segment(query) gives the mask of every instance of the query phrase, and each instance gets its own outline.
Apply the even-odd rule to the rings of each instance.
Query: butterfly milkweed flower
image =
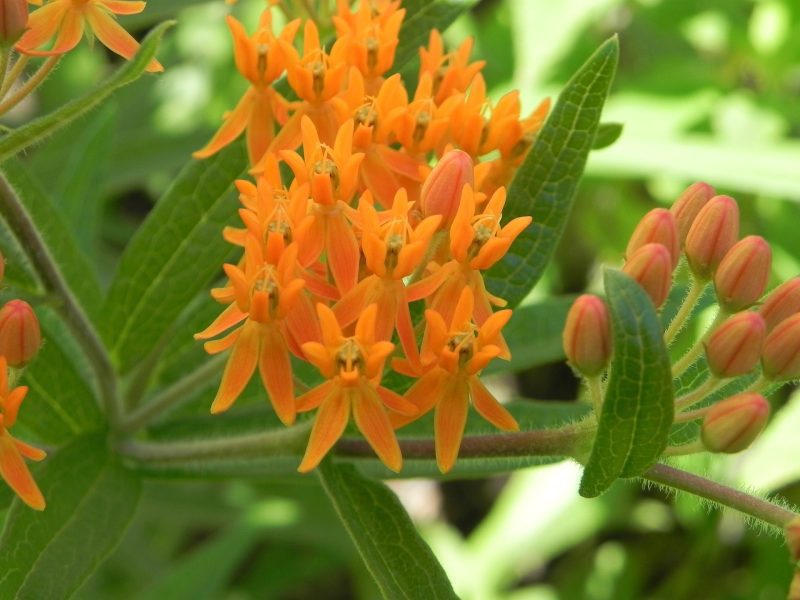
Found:
[[[46,457],[46,453],[14,438],[8,431],[15,424],[20,406],[28,391],[26,385],[9,389],[8,368],[6,358],[0,355],[0,476],[27,505],[36,510],[43,510],[46,503],[23,458],[39,461]]]
[[[94,37],[115,53],[127,59],[131,59],[139,49],[139,43],[123,28],[116,22],[115,15],[127,15],[138,14],[144,10],[146,3],[141,1],[113,0],[52,0],[29,15],[28,29],[16,45],[17,50],[28,55],[44,56],[65,54],[77,46],[86,30],[90,38]],[[148,64],[146,71],[153,72],[163,71],[163,66],[155,59]],[[54,39],[53,45],[47,50],[40,49]],[[42,0],[32,1],[33,4],[42,5]]]
[[[341,436],[352,412],[356,425],[383,463],[392,471],[399,472],[402,467],[402,456],[389,416],[389,411],[402,415],[411,416],[417,414],[417,408],[403,397],[380,385],[384,363],[395,347],[392,342],[375,340],[377,306],[373,304],[366,308],[358,319],[353,337],[345,337],[333,311],[323,304],[317,304],[317,310],[322,329],[323,343],[310,342],[303,345],[303,351],[310,362],[316,366],[327,380],[297,399],[297,409],[301,412],[319,408],[304,457],[298,469],[301,473],[314,469]]]
[[[425,372],[404,397],[418,409],[418,417],[435,408],[435,431],[437,464],[442,473],[448,472],[455,464],[461,444],[470,401],[481,416],[500,429],[507,431],[517,431],[519,427],[515,419],[495,398],[479,379],[478,374],[493,359],[501,355],[500,332],[511,317],[511,310],[502,310],[495,313],[480,327],[475,326],[472,319],[474,298],[471,288],[465,287],[462,291],[449,325],[438,311],[428,309],[425,313],[427,325],[420,354]],[[411,421],[405,417],[394,417],[394,426],[402,426]]]

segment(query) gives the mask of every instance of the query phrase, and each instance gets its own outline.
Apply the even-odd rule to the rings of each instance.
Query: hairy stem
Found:
[[[690,287],[688,292],[682,303],[678,312],[670,324],[664,335],[664,339],[667,346],[669,346],[684,326],[705,289],[707,282],[702,282],[692,275]]]
[[[662,485],[681,490],[733,509],[780,528],[785,527],[788,522],[798,516],[795,512],[779,505],[685,471],[662,464],[656,464],[643,474],[644,478]]]
[[[160,416],[176,408],[191,397],[192,393],[198,388],[206,385],[218,377],[222,371],[226,360],[226,356],[220,355],[214,357],[206,362],[199,368],[182,378],[178,380],[158,394],[149,402],[131,412],[120,425],[120,431],[124,433],[132,433],[143,428]]]
[[[9,62],[11,51],[11,47],[4,47],[0,49],[0,90],[2,89],[5,83],[5,79],[7,74]],[[2,100],[2,95],[0,95],[0,100]]]
[[[673,365],[672,372],[673,378],[677,378],[685,372],[700,356],[704,350],[704,343],[721,323],[729,316],[726,311],[720,308],[714,320],[701,339],[697,341],[693,347],[680,359]]]
[[[21,55],[16,61],[13,66],[7,74],[4,80],[0,86],[0,99],[2,99],[17,80],[22,73],[30,58],[28,55]]]
[[[0,103],[0,115],[4,114],[13,108],[33,92],[48,76],[61,59],[62,55],[50,56],[42,65],[15,93],[11,95],[4,101]]]
[[[594,375],[596,376],[587,377],[587,385],[591,401],[598,420],[602,411],[603,397],[602,375]]]
[[[23,204],[3,174],[0,172],[0,210],[13,234],[21,243],[46,289],[61,301],[57,307],[67,325],[78,343],[82,347],[95,374],[100,390],[101,400],[108,416],[110,424],[114,427],[118,424],[121,416],[121,404],[118,396],[116,375],[107,350],[93,324],[78,301],[73,294]]]

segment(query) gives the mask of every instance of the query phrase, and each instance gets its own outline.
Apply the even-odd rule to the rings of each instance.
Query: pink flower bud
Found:
[[[13,44],[19,39],[26,28],[28,20],[28,0],[0,0],[0,47],[7,47]]]
[[[690,266],[695,275],[703,280],[708,279],[737,240],[739,231],[739,210],[736,201],[728,196],[715,196],[701,209],[690,228],[685,241],[685,252]]]
[[[747,392],[725,399],[711,407],[706,415],[702,424],[701,436],[704,445],[710,452],[733,453],[740,452],[746,448],[756,439],[763,429],[767,421],[770,410],[769,404],[763,396],[757,393]]]
[[[11,300],[0,309],[0,355],[5,356],[9,366],[16,367],[23,366],[36,355],[41,345],[41,335],[39,322],[31,306],[22,300]]]
[[[688,187],[673,204],[670,210],[676,220],[679,238],[681,246],[684,245],[690,228],[698,214],[701,210],[715,194],[714,187],[702,182],[697,182]]]
[[[631,236],[626,249],[626,256],[630,257],[636,250],[648,243],[658,243],[664,245],[669,251],[672,258],[672,269],[676,267],[680,258],[680,247],[677,224],[673,215],[668,209],[657,208],[648,212],[639,223]]]
[[[785,534],[788,547],[793,561],[797,562],[800,561],[800,517],[796,517],[788,523],[785,528]]]
[[[771,292],[759,309],[759,312],[765,320],[767,326],[767,330],[770,331],[777,325],[785,319],[796,313],[800,312],[800,277],[796,277],[783,283]]]
[[[762,356],[763,374],[770,379],[785,380],[800,378],[800,312],[782,321],[770,332],[765,341]]]
[[[648,294],[656,308],[660,307],[666,299],[672,284],[672,258],[668,249],[663,244],[651,243],[641,247],[629,256],[622,270],[638,282]]]
[[[771,271],[772,253],[768,242],[760,236],[747,236],[735,244],[725,255],[719,265],[714,276],[714,282],[719,303],[723,308],[730,312],[737,312],[754,304],[763,294],[766,289]]]
[[[422,187],[420,201],[420,207],[425,217],[436,215],[442,215],[440,229],[446,229],[451,225],[459,205],[463,188],[467,183],[474,187],[474,165],[471,157],[467,153],[460,150],[451,150],[442,157],[427,177]]]
[[[749,372],[757,366],[759,361],[766,334],[766,326],[763,319],[757,312],[742,312],[729,318],[716,329],[706,343],[706,356],[710,370],[716,376],[722,378],[735,377]]]
[[[592,295],[582,295],[576,299],[569,311],[563,333],[563,344],[566,356],[575,369],[588,376],[598,375],[604,370],[611,356],[611,333],[608,313],[605,303],[599,298]]]

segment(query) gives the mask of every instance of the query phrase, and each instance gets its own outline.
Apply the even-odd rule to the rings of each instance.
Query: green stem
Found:
[[[768,501],[690,473],[662,464],[656,464],[644,473],[643,477],[653,482],[688,492],[716,503],[733,509],[780,528],[784,528],[790,521],[799,515],[793,511]]]
[[[128,434],[133,433],[145,427],[157,418],[168,412],[173,410],[192,397],[193,392],[205,386],[218,377],[222,371],[226,360],[226,356],[220,355],[214,357],[206,362],[199,368],[175,382],[155,396],[151,401],[134,410],[124,418],[119,427],[120,432]]]
[[[4,88],[5,80],[7,74],[11,51],[11,47],[0,47],[0,89]],[[2,95],[0,95],[0,100],[2,99]]]
[[[110,424],[114,427],[119,422],[121,415],[121,403],[118,395],[116,374],[107,351],[97,331],[65,280],[44,241],[30,218],[24,205],[8,182],[4,175],[0,172],[0,211],[12,232],[25,250],[46,289],[62,301],[57,308],[78,343],[84,351],[98,381],[102,403],[106,410]]]
[[[677,378],[685,372],[700,356],[704,350],[704,343],[718,326],[728,317],[728,313],[724,309],[720,308],[714,320],[701,339],[697,341],[693,347],[680,359],[673,365],[672,372],[673,378]]]
[[[24,71],[25,67],[30,59],[31,58],[27,55],[22,54],[17,60],[6,76],[5,79],[0,87],[0,99],[2,99]]]
[[[595,376],[587,377],[587,385],[589,393],[589,396],[593,405],[596,416],[599,420],[601,414],[603,401],[602,375],[597,375]]]
[[[676,456],[683,456],[703,452],[706,450],[701,441],[698,439],[692,442],[675,446],[668,446],[663,453],[663,456],[667,457]]]
[[[48,76],[61,59],[62,55],[50,56],[33,75],[13,94],[4,101],[0,103],[0,116],[6,113],[17,105],[34,91]]]
[[[681,423],[688,422],[704,418],[706,414],[710,408],[710,406],[690,411],[680,413],[675,416],[674,423]]]
[[[664,335],[664,339],[667,346],[671,344],[677,335],[682,329],[686,323],[696,305],[704,290],[707,282],[699,280],[692,274],[690,287],[688,293],[684,299],[678,312],[670,324]]]
[[[675,405],[676,409],[681,410],[686,409],[699,402],[712,393],[724,382],[714,376],[710,376],[699,386],[691,392],[675,400]]]

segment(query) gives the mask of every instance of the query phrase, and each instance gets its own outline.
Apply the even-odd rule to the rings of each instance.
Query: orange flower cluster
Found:
[[[431,34],[429,46],[420,50],[421,67],[415,93],[411,98],[398,74],[390,74],[405,13],[398,0],[364,0],[354,10],[346,0],[339,0],[334,22],[337,37],[331,45],[323,45],[315,22],[291,21],[276,35],[268,8],[252,37],[232,16],[227,19],[233,36],[236,67],[251,85],[198,158],[211,156],[245,132],[254,181],[238,181],[243,228],[226,228],[224,238],[244,250],[240,263],[224,265],[228,284],[211,292],[214,299],[228,306],[208,328],[197,334],[209,353],[231,352],[211,412],[229,409],[257,369],[277,415],[288,426],[300,412],[318,411],[300,471],[312,470],[340,438],[352,414],[356,425],[387,467],[399,472],[403,460],[394,430],[434,409],[438,466],[444,472],[452,468],[458,454],[470,400],[480,414],[501,429],[514,430],[518,424],[481,383],[477,375],[494,358],[511,357],[500,332],[512,311],[492,311],[505,303],[487,292],[481,273],[500,260],[531,219],[525,216],[500,226],[507,184],[524,157],[548,112],[546,101],[527,118],[521,118],[518,92],[509,93],[494,105],[487,99],[480,63],[469,63],[470,40],[453,52],[446,52],[438,31]],[[326,381],[296,398],[291,357],[314,364]],[[380,384],[388,359],[395,370],[417,380],[403,397]],[[284,74],[297,100],[286,99],[272,85]],[[415,326],[410,304],[425,303],[425,322]],[[288,183],[281,176],[281,163],[292,176]],[[302,50],[293,42],[302,29]]]

